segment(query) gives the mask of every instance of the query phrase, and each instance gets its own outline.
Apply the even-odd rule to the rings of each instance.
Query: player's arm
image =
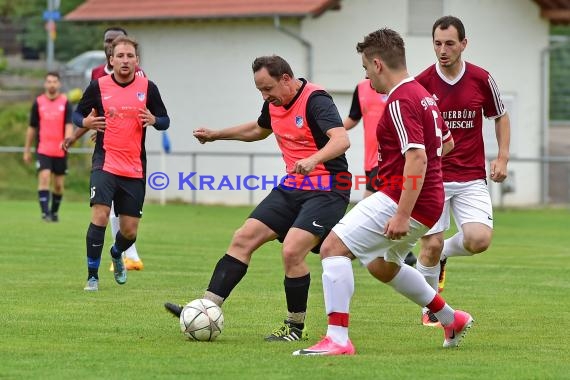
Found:
[[[105,116],[98,116],[99,114],[103,115],[101,100],[101,95],[98,83],[98,81],[92,81],[86,89],[81,99],[78,104],[76,109],[73,113],[72,118],[73,124],[82,129],[93,129],[103,133],[106,126],[105,120]]]
[[[24,162],[29,163],[31,162],[31,147],[36,136],[37,130],[39,126],[39,110],[37,100],[33,104],[30,113],[30,117],[29,126],[27,129],[25,137],[23,158]]]
[[[326,162],[339,156],[346,152],[346,151],[350,146],[350,141],[346,130],[340,126],[338,127],[329,129],[326,133],[329,139],[325,146],[312,155],[304,159],[302,159],[296,162],[293,168],[293,172],[305,175],[309,174],[318,164]]]
[[[356,126],[362,117],[361,109],[358,94],[358,88],[357,86],[353,93],[352,101],[350,110],[348,115],[343,121],[343,125],[346,130],[350,130]]]
[[[325,92],[316,92],[309,97],[307,104],[307,118],[310,125],[315,125],[326,134],[329,139],[327,143],[312,155],[296,162],[293,168],[293,172],[306,175],[310,173],[318,164],[326,162],[339,156],[345,153],[350,146],[350,141],[346,130],[343,126],[339,113],[331,97]]]
[[[194,129],[193,134],[201,144],[218,140],[235,140],[247,142],[250,142],[262,140],[266,138],[272,133],[272,129],[262,128],[257,121],[252,121],[243,124],[218,130],[213,130],[205,128]]]
[[[506,111],[503,115],[495,119],[495,130],[498,147],[498,154],[496,159],[492,161],[490,165],[491,173],[491,179],[496,182],[503,182],[507,176],[507,165],[510,153],[510,120]]]
[[[396,240],[400,239],[408,233],[409,229],[411,214],[423,186],[423,181],[427,167],[427,156],[425,150],[420,148],[410,148],[405,153],[405,163],[403,173],[403,177],[402,190],[395,215],[387,222],[384,233],[388,238]]]
[[[157,86],[153,82],[149,81],[148,84],[147,98],[146,109],[141,109],[139,115],[144,127],[151,125],[158,130],[167,130],[170,125],[170,119]]]

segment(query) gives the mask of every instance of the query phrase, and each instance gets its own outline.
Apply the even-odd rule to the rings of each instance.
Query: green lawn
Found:
[[[478,257],[449,259],[446,291],[442,294],[452,306],[470,311],[476,322],[459,349],[442,349],[443,330],[421,326],[419,308],[367,274],[364,269],[355,263],[356,288],[351,310],[351,338],[358,352],[355,357],[291,357],[291,352],[315,342],[326,330],[318,255],[309,256],[313,282],[309,302],[309,343],[265,343],[262,337],[278,325],[286,314],[279,243],[268,244],[255,254],[247,275],[224,305],[225,330],[215,343],[188,342],[179,331],[178,321],[163,310],[163,301],[185,302],[200,297],[209,280],[212,268],[225,250],[233,232],[248,214],[251,208],[184,205],[146,205],[137,245],[145,264],[144,272],[129,272],[128,284],[119,287],[108,270],[109,232],[100,275],[100,292],[85,293],[85,233],[91,213],[86,203],[63,202],[59,224],[41,223],[36,201],[0,201],[0,379],[88,379],[93,378],[116,379],[210,379],[548,379],[570,378],[570,252],[569,215],[567,210],[514,210],[497,212],[495,239],[490,251]]]

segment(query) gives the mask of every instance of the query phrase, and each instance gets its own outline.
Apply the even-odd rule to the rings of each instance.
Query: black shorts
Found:
[[[36,166],[38,171],[45,170],[49,170],[56,175],[63,175],[67,174],[67,156],[61,157],[53,157],[38,153],[37,158]]]
[[[111,207],[113,201],[116,215],[124,215],[141,218],[145,195],[146,188],[144,179],[132,178],[115,175],[102,170],[95,170],[91,172],[90,183],[90,205],[101,204]]]
[[[282,243],[290,228],[295,227],[306,231],[321,238],[319,242],[311,251],[318,253],[322,242],[345,213],[350,200],[345,195],[332,191],[286,190],[279,186],[273,189],[269,194],[253,211],[249,217],[259,220],[266,225],[278,235],[278,240]]]
[[[366,190],[367,190],[373,193],[377,192],[381,187],[382,183],[378,177],[378,166],[376,166],[369,171],[365,171],[365,172],[367,179],[366,186]]]

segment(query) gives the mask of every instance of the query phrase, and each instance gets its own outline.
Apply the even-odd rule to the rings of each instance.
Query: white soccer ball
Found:
[[[182,332],[188,339],[198,341],[212,341],[218,337],[223,330],[224,318],[221,308],[211,301],[207,299],[196,299],[187,304],[183,309],[180,315],[180,327]]]

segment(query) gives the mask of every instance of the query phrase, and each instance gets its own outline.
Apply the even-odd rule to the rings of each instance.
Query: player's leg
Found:
[[[442,255],[442,259],[446,259],[453,256],[471,256],[485,251],[490,245],[492,237],[493,221],[493,213],[491,200],[485,180],[478,180],[465,183],[456,184],[457,188],[451,206],[454,217],[459,231],[453,236],[445,240]]]
[[[265,337],[265,341],[285,341],[306,340],[308,336],[305,326],[305,320],[307,308],[308,296],[311,280],[309,268],[305,261],[305,257],[310,250],[318,244],[320,240],[320,236],[299,228],[293,227],[288,232],[282,246],[282,255],[285,272],[285,276],[283,281],[287,306],[287,316],[282,324]]]
[[[51,221],[50,216],[49,208],[50,194],[50,186],[52,170],[51,169],[51,162],[50,158],[46,156],[41,154],[37,154],[37,160],[36,164],[38,168],[38,197],[41,213],[42,220],[47,221]]]
[[[96,170],[91,173],[90,184],[90,191],[91,221],[87,230],[86,237],[86,246],[87,266],[88,272],[87,283],[84,289],[87,291],[97,291],[99,279],[98,273],[104,242],[106,227],[108,223],[108,218],[111,201],[114,193],[115,184],[111,175],[100,170]]]
[[[65,176],[67,172],[67,157],[53,159],[54,168],[53,172],[54,176],[54,185],[52,194],[51,199],[51,208],[50,212],[51,216],[51,220],[54,222],[58,222],[59,220],[58,214],[64,192]]]
[[[127,271],[122,257],[124,252],[130,248],[136,241],[139,222],[142,215],[145,193],[145,182],[141,179],[132,179],[118,178],[116,180],[118,184],[118,189],[115,195],[113,205],[114,203],[115,213],[120,214],[119,220],[120,224],[119,229],[114,237],[114,243],[110,250],[114,271],[114,276],[117,283],[122,284],[126,283],[127,279]]]

